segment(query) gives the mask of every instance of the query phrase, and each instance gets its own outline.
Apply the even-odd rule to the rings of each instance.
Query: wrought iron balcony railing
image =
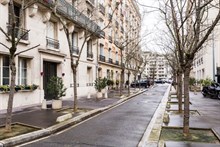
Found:
[[[118,21],[115,21],[116,28],[120,27],[119,26],[119,25]]]
[[[57,8],[57,12],[63,16],[67,18],[77,24],[80,25],[85,28],[92,32],[99,37],[103,37],[100,35],[103,34],[103,30],[101,30],[99,26],[92,20],[86,16],[81,12],[78,10],[73,6],[71,4],[64,0],[58,0]],[[53,0],[35,0],[36,2],[40,2],[42,4],[46,6],[53,6],[54,4]]]
[[[101,55],[100,54],[99,59],[100,61],[105,62],[105,56]]]
[[[112,21],[112,14],[109,13],[108,16],[108,20],[111,21]]]
[[[111,63],[112,65],[113,61],[110,57],[109,59],[109,63]]]
[[[109,36],[109,42],[113,43],[112,42],[112,36]]]
[[[124,33],[124,29],[121,25],[121,33]]]
[[[95,4],[95,0],[85,0],[94,6]]]
[[[99,3],[99,9],[100,11],[104,16],[105,12],[105,7],[103,6],[104,5]]]
[[[73,54],[74,54],[78,55],[79,53],[79,48],[76,46],[72,46],[72,50]]]
[[[59,49],[60,43],[59,45],[59,41],[48,37],[46,37],[46,45],[49,47],[51,47],[55,49]]]
[[[21,38],[23,40],[28,40],[29,36],[28,30],[21,28],[20,29],[17,27],[15,27],[14,31],[16,39],[17,38]],[[8,25],[7,28],[7,33],[10,37],[12,34],[12,29],[13,29],[11,25]]]
[[[116,40],[114,40],[114,44],[118,47],[119,47],[119,42]]]
[[[87,58],[91,58],[92,60],[93,56],[93,53],[91,52],[87,52]]]

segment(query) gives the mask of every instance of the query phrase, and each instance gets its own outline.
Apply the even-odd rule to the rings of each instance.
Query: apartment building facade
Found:
[[[130,51],[136,49],[138,53],[139,47],[137,50],[138,39],[140,39],[139,32],[140,34],[140,28],[141,18],[138,7],[135,1],[131,0],[98,0],[99,12],[99,23],[102,28],[106,27],[105,32],[105,38],[99,40],[99,52],[98,73],[99,77],[105,77],[114,81],[120,80],[122,66],[126,66],[127,70],[129,68],[126,63],[126,54]],[[126,74],[129,71],[126,70]],[[129,43],[129,39],[130,41],[132,43]],[[132,80],[132,75],[131,78]]]
[[[157,80],[166,80],[172,77],[171,69],[168,64],[168,62],[163,55],[149,51],[145,51],[147,52],[144,52],[144,55],[147,61],[147,62],[144,74],[145,74],[147,78]]]
[[[196,54],[194,59],[192,68],[190,76],[196,78],[194,79],[199,80],[209,78],[219,83],[220,83],[220,32],[220,26],[218,25],[217,25],[209,36],[209,37],[202,47]],[[216,16],[218,9],[210,8],[208,17],[207,18],[206,23],[212,23],[215,16]]]
[[[21,10],[21,4],[19,0],[15,2],[15,6],[14,6],[16,18],[19,23],[17,24],[22,26],[22,31],[15,30],[18,32],[23,32],[28,31],[27,35],[24,35],[19,43],[17,52],[25,50],[34,46],[39,45],[38,47],[26,52],[23,52],[16,57],[16,66],[17,72],[16,81],[16,85],[30,85],[34,84],[39,86],[36,90],[21,90],[15,93],[13,107],[22,107],[34,105],[42,103],[43,99],[51,99],[46,88],[47,83],[51,76],[55,76],[62,77],[65,87],[67,88],[66,95],[63,99],[73,98],[73,78],[71,69],[69,48],[65,32],[61,23],[57,17],[49,10],[49,6],[53,4],[54,0],[37,0],[29,1],[29,7],[24,10],[24,19],[19,19],[19,14]],[[109,29],[102,30],[108,21],[108,11],[105,9],[105,15],[102,14],[103,9],[101,1],[89,0],[69,1],[71,0],[58,0],[58,12],[68,25],[68,29],[71,34],[71,47],[73,54],[73,58],[77,59],[79,56],[81,48],[82,50],[77,71],[77,89],[79,97],[96,93],[93,84],[95,79],[100,75],[107,77],[111,76],[116,79],[119,78],[122,52],[115,45],[117,41],[113,37],[111,42],[108,33]],[[0,46],[0,85],[10,85],[9,55],[9,50],[3,46]],[[0,3],[0,27],[6,32],[10,32],[10,23],[9,0],[2,0]],[[4,110],[7,108],[8,92],[0,92],[0,110]],[[10,47],[10,43],[6,36],[1,31],[0,36],[0,42]],[[104,4],[113,7],[114,1],[106,0]],[[89,31],[92,35],[85,40],[86,32]],[[118,5],[122,5],[123,1],[117,1]],[[101,55],[107,56],[103,63],[103,57]],[[101,25],[101,17],[105,23]],[[114,26],[112,21],[110,27]],[[121,17],[123,16],[119,13]]]

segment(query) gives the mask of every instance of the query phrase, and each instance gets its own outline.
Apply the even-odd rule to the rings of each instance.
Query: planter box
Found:
[[[97,92],[97,98],[102,98],[102,92]]]
[[[52,100],[52,109],[61,109],[62,107],[62,100]]]

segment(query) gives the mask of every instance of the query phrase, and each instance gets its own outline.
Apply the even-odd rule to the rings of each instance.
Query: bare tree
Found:
[[[178,58],[178,62],[180,63],[180,67],[183,72],[184,78],[184,111],[183,132],[185,135],[189,135],[189,116],[190,118],[189,111],[190,113],[189,104],[189,79],[190,71],[192,67],[193,60],[197,51],[199,51],[201,48],[207,41],[210,35],[218,23],[220,18],[220,11],[219,7],[220,1],[208,0],[188,0],[178,1],[168,0],[163,3],[164,8],[159,8],[164,15],[166,25],[171,35],[176,47]],[[215,11],[210,18],[210,11]]]
[[[0,26],[0,32],[2,32],[10,43],[10,47],[5,44],[1,42],[0,41],[0,45],[1,45],[8,49],[9,53],[9,65],[11,73],[10,80],[10,89],[8,101],[7,111],[5,125],[5,129],[10,132],[11,130],[12,117],[13,103],[14,96],[15,90],[15,79],[17,74],[16,71],[16,66],[15,57],[22,53],[23,53],[38,47],[39,45],[34,46],[21,51],[18,51],[18,45],[21,41],[23,39],[28,35],[29,31],[30,30],[24,31],[23,29],[23,25],[22,21],[24,20],[24,12],[27,7],[30,5],[23,0],[21,2],[21,9],[19,13],[20,14],[15,14],[14,3],[14,2],[15,1],[11,0],[9,2],[9,19],[8,32],[7,32],[2,28]]]

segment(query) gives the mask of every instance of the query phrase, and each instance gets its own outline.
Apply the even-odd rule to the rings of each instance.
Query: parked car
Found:
[[[148,88],[150,85],[150,81],[148,80],[142,80],[140,81],[136,81],[132,82],[130,86],[133,88],[135,87],[139,87],[140,84],[140,87]]]
[[[155,83],[158,84],[164,84],[166,82],[162,80],[155,80]]]

